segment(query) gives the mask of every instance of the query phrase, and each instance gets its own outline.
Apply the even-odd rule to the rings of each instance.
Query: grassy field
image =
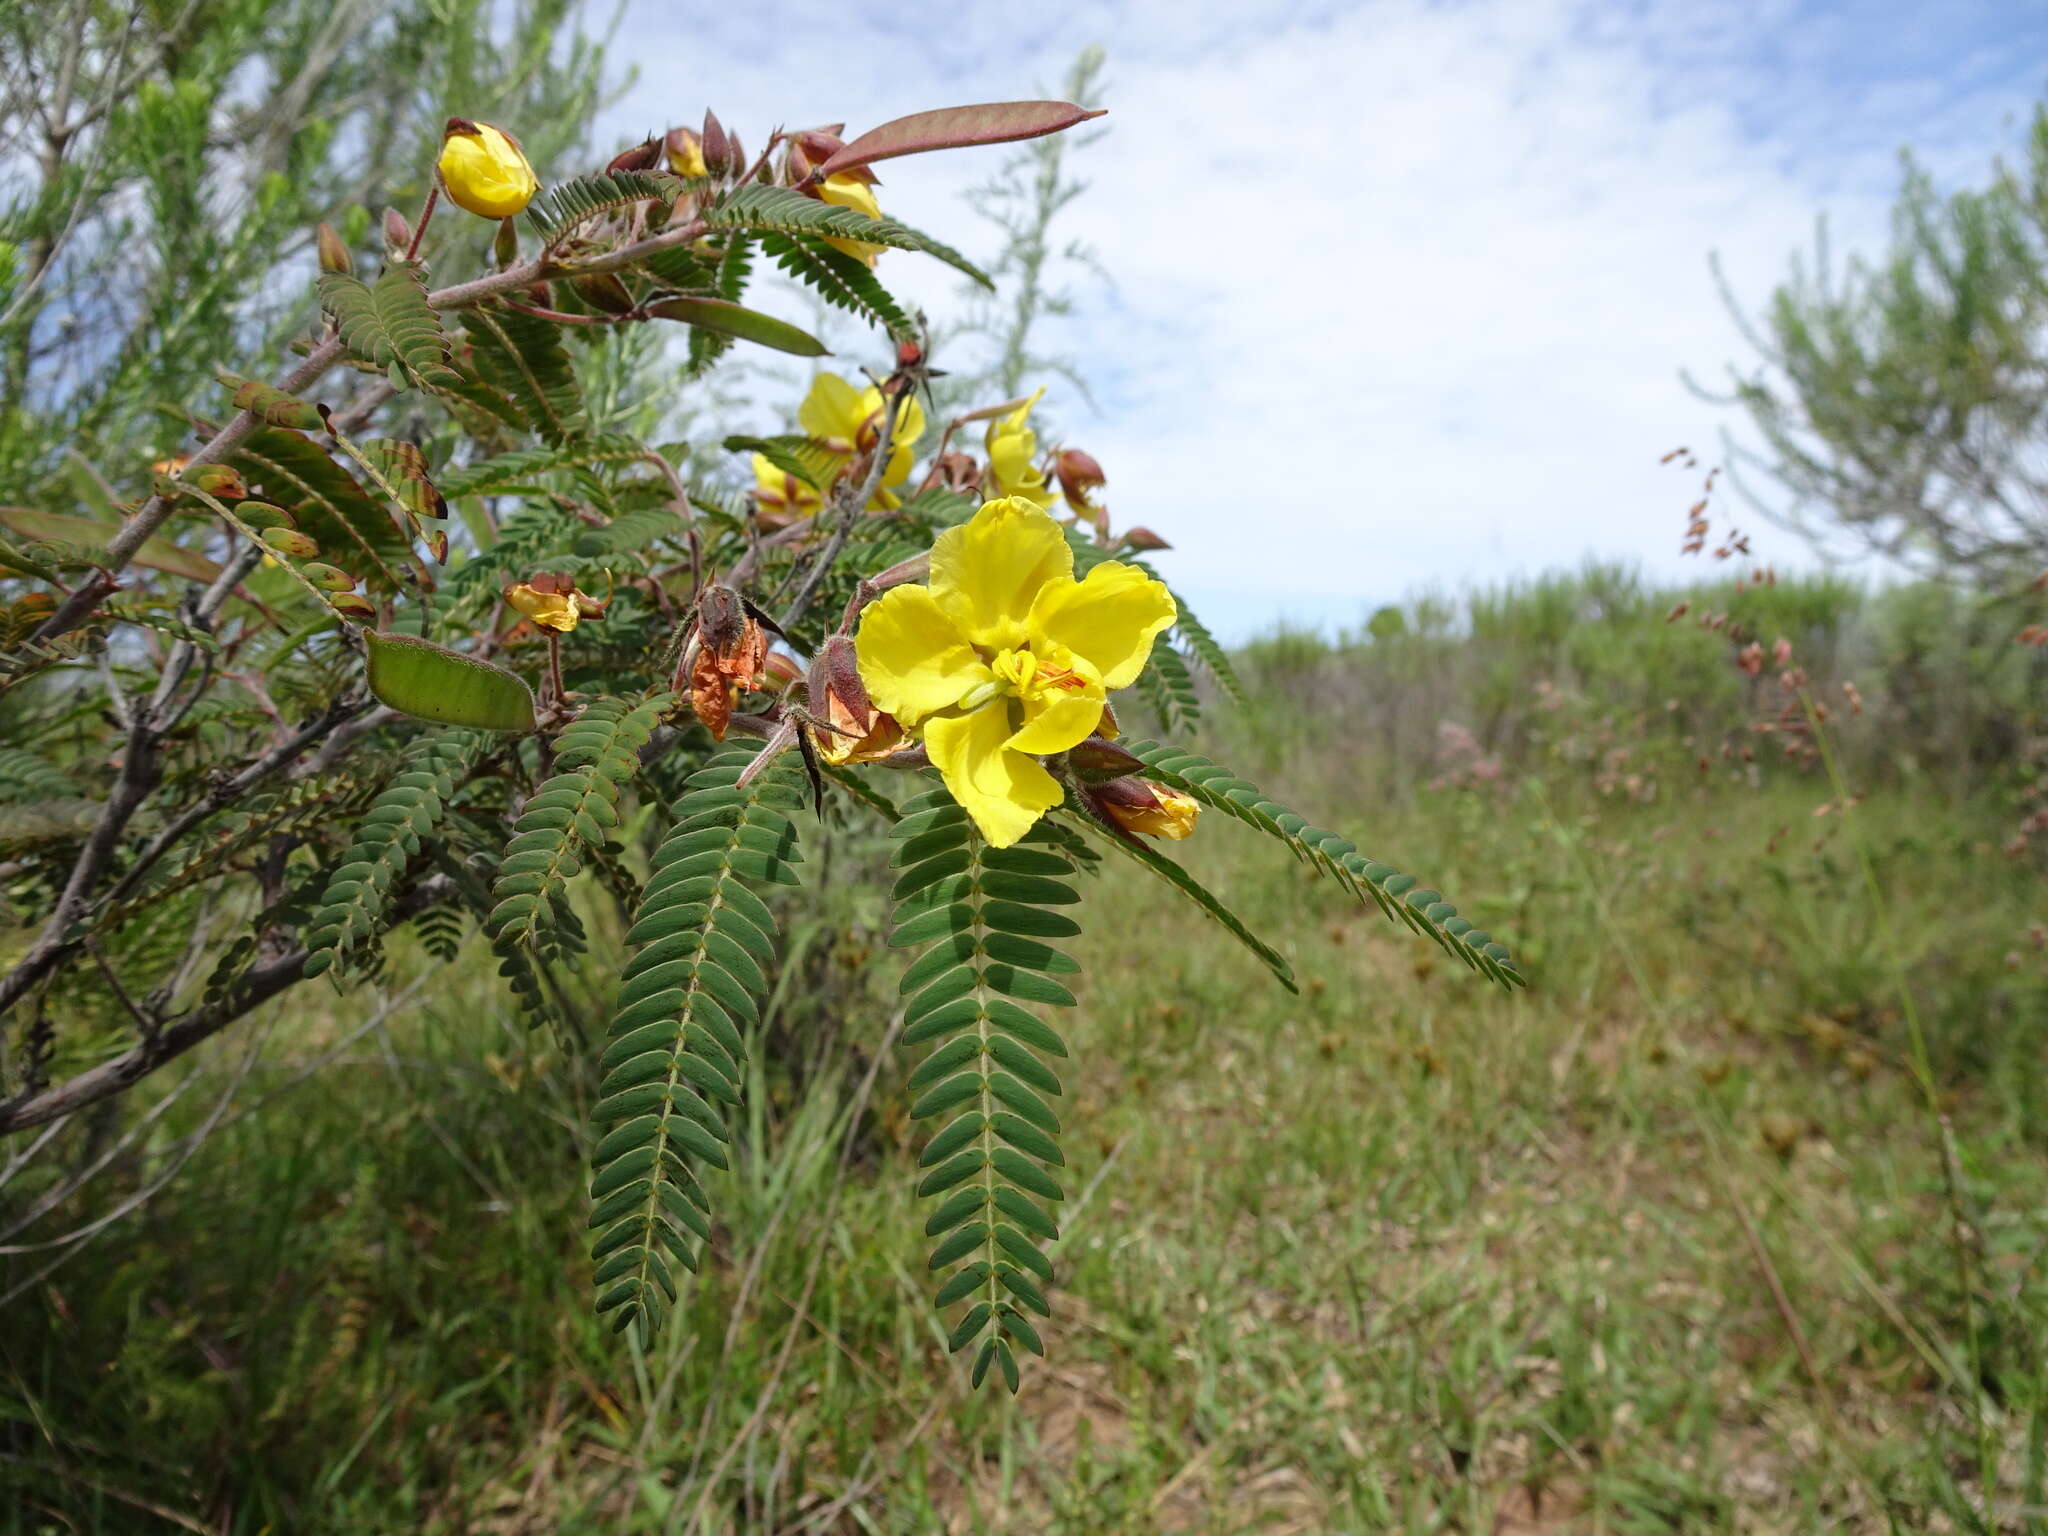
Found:
[[[178,1175],[62,1266],[45,1250],[0,1259],[0,1531],[855,1531],[2048,1531],[2048,968],[2039,864],[2005,855],[2010,807],[1928,773],[1877,773],[1847,813],[1824,773],[1690,767],[1696,741],[1613,759],[1614,721],[1519,744],[1493,768],[1436,729],[1434,697],[1407,705],[1408,749],[1355,658],[1295,639],[1249,657],[1263,711],[1209,745],[1273,794],[1421,874],[1526,957],[1530,989],[1501,994],[1219,815],[1175,851],[1293,961],[1304,988],[1290,997],[1218,929],[1131,867],[1109,868],[1090,900],[1065,1104],[1070,1187],[1047,1350],[1017,1395],[970,1391],[928,1305],[905,1080],[918,1054],[892,1046],[880,898],[850,876],[887,853],[873,832],[847,828],[811,857],[823,892],[791,917],[791,954],[757,1047],[742,1159],[710,1186],[722,1218],[710,1261],[651,1355],[616,1342],[589,1314],[579,1047],[512,1021],[477,939],[451,969],[402,949],[379,997],[306,993],[253,1036],[223,1038],[93,1192],[31,1230],[45,1240],[113,1209],[191,1139]]]

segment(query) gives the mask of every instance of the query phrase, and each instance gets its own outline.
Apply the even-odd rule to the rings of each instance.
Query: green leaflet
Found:
[[[771,232],[762,236],[762,250],[774,259],[782,271],[804,283],[830,304],[858,315],[894,334],[908,331],[911,323],[903,310],[866,264],[815,237]]]
[[[734,190],[704,215],[711,228],[729,228],[854,240],[929,254],[956,268],[987,289],[995,286],[987,274],[949,246],[891,219],[872,219],[857,211],[813,199],[790,188],[753,184]]]
[[[1070,800],[1066,809],[1073,819],[1099,835],[1104,842],[1171,885],[1224,928],[1263,962],[1278,982],[1291,993],[1299,993],[1291,968],[1286,958],[1251,931],[1229,907],[1197,881],[1185,868],[1144,840],[1133,841],[1108,832]]]
[[[404,753],[397,774],[366,812],[350,844],[328,878],[324,893],[305,930],[307,976],[319,975],[345,959],[381,931],[393,891],[442,818],[453,791],[481,751],[482,739],[463,731],[439,731],[417,737]]]
[[[943,1200],[927,1219],[926,1233],[937,1240],[927,1266],[934,1273],[962,1266],[938,1285],[935,1306],[968,1305],[949,1331],[949,1347],[956,1353],[987,1336],[974,1376],[978,1383],[991,1360],[1006,1361],[1004,1380],[1014,1392],[1019,1381],[1006,1338],[1037,1345],[1020,1307],[1050,1315],[1040,1287],[1053,1273],[1036,1244],[1057,1237],[1058,1228],[1041,1203],[1063,1201],[1065,1192],[1051,1171],[1064,1163],[1055,1140],[1061,1124],[1049,1101],[1063,1093],[1059,1078],[1042,1058],[1067,1055],[1059,1035],[1017,1000],[1070,1005],[1074,998],[1051,976],[1073,972],[1075,963],[1045,940],[1079,931],[1070,918],[1042,903],[1066,904],[1073,893],[1056,875],[1072,873],[1055,831],[1043,826],[1016,849],[990,850],[942,790],[907,802],[896,829],[899,902],[892,945],[921,950],[905,970],[905,1043],[934,1045],[912,1076],[912,1117],[949,1119],[924,1150],[919,1195]]]
[[[1196,797],[1199,801],[1286,843],[1296,854],[1360,898],[1371,902],[1504,987],[1527,985],[1505,947],[1473,927],[1433,890],[1418,890],[1416,878],[1358,852],[1351,842],[1312,824],[1211,761],[1180,749],[1142,741],[1126,744],[1146,765],[1146,776]]]
[[[558,326],[545,320],[507,309],[462,310],[459,319],[471,338],[473,362],[481,379],[507,397],[534,431],[549,443],[563,443],[582,435],[586,413],[581,388]]]
[[[383,369],[398,368],[398,381],[420,389],[443,389],[461,382],[450,364],[449,342],[438,316],[429,303],[423,270],[416,262],[392,261],[371,286],[345,273],[323,273],[317,286],[323,307],[336,323],[344,345],[354,357]]]
[[[720,298],[700,296],[676,296],[646,305],[646,312],[659,318],[670,319],[698,328],[798,356],[811,357],[830,355],[826,346],[814,336],[791,323]]]
[[[592,1160],[593,1256],[599,1265],[597,1311],[612,1315],[615,1331],[637,1324],[644,1338],[657,1330],[678,1296],[671,1263],[696,1269],[694,1241],[707,1238],[709,1202],[689,1159],[724,1167],[725,1124],[716,1103],[736,1103],[743,1074],[743,1027],[756,1021],[767,982],[755,956],[773,957],[774,920],[753,888],[798,883],[795,827],[784,812],[801,803],[795,765],[785,757],[741,790],[734,785],[751,752],[724,751],[692,776],[674,811],[673,829],[657,853],[628,940],[637,950],[626,970],[601,1067],[608,1074],[594,1116],[598,1143]],[[624,768],[616,747],[598,747],[599,721],[579,751]]]
[[[685,182],[664,172],[612,171],[573,179],[551,185],[535,197],[526,210],[526,218],[545,245],[552,245],[587,220],[648,200],[672,201],[684,190]]]
[[[580,870],[583,855],[619,824],[621,788],[639,772],[639,757],[671,701],[665,692],[637,704],[605,697],[587,705],[554,742],[557,773],[541,785],[523,807],[506,855],[542,853],[541,862],[522,858],[518,872],[500,871],[485,927],[499,953],[524,949],[540,964],[581,951],[581,931],[567,902],[567,884]],[[545,998],[525,985],[539,980],[531,967],[514,967],[508,976],[530,1015],[545,1016]]]
[[[644,461],[648,450],[635,439],[615,436],[590,437],[568,445],[510,451],[441,474],[438,487],[450,500],[463,496],[500,494],[554,471],[604,464]]]

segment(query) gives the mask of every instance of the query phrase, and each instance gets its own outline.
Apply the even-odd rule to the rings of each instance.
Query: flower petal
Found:
[[[991,674],[962,637],[956,624],[923,586],[900,586],[887,592],[864,611],[856,637],[856,650],[861,678],[877,707],[911,726],[930,713],[951,706],[973,688],[991,680]]]
[[[954,799],[966,809],[987,841],[997,849],[1017,843],[1045,811],[1061,803],[1064,793],[1048,771],[1032,757],[1008,747],[1011,726],[1002,700],[961,716],[934,718],[926,724],[924,738],[929,754]]]
[[[1135,566],[1118,561],[1104,561],[1089,571],[1084,581],[1048,584],[1039,595],[1028,621],[1035,648],[1062,645],[1094,666],[1107,689],[1123,688],[1135,681],[1149,657],[1154,638],[1176,620],[1178,610],[1166,587]]]
[[[815,438],[831,441],[848,452],[852,451],[862,415],[860,393],[843,377],[831,372],[820,372],[814,379],[798,411],[798,420],[805,433]]]
[[[914,392],[905,402],[899,414],[893,442],[899,445],[913,445],[921,439],[927,427],[926,412]]]
[[[932,551],[930,593],[972,644],[992,649],[1014,647],[1024,641],[1034,601],[1049,582],[1072,586],[1072,552],[1056,520],[1028,502],[1006,498],[986,502],[969,522],[939,534]]]
[[[1102,688],[1092,686],[1078,691],[1042,690],[1024,702],[1024,724],[1008,740],[1011,750],[1035,754],[1049,754],[1069,750],[1093,732],[1102,716],[1104,697]]]

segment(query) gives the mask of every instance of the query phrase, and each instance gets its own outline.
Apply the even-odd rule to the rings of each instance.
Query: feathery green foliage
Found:
[[[306,975],[319,975],[348,959],[376,937],[386,918],[396,886],[437,826],[459,781],[481,744],[467,732],[449,731],[420,736],[407,750],[391,783],[375,800],[355,831],[354,839],[327,880],[320,901],[306,927]]]
[[[849,208],[823,202],[784,187],[750,185],[728,195],[709,211],[705,220],[711,227],[858,241],[932,255],[959,270],[984,287],[993,286],[986,274],[955,250],[890,218],[876,219]]]
[[[628,940],[637,950],[626,968],[600,1068],[604,1074],[592,1122],[603,1134],[591,1156],[596,1307],[621,1331],[635,1324],[651,1335],[678,1299],[670,1259],[694,1272],[698,1263],[690,1239],[709,1240],[709,1201],[689,1160],[725,1169],[728,1134],[719,1106],[738,1103],[746,1054],[743,1032],[757,1021],[777,928],[760,892],[798,883],[795,826],[786,813],[800,802],[787,765],[771,768],[742,787],[748,754],[730,752],[692,774],[675,808],[673,829],[657,851]]]
[[[661,172],[610,171],[602,174],[571,179],[544,189],[526,209],[526,218],[546,246],[552,247],[586,222],[643,201],[672,202],[685,188],[683,180]]]
[[[567,884],[580,870],[587,850],[605,846],[619,825],[621,789],[639,773],[639,754],[648,744],[670,700],[664,693],[635,705],[617,699],[603,698],[586,705],[555,741],[555,772],[525,803],[498,870],[486,930],[499,947],[542,948],[567,915]]]
[[[1511,962],[1508,950],[1462,917],[1435,890],[1419,889],[1416,877],[1360,853],[1352,842],[1308,823],[1304,818],[1262,795],[1258,788],[1197,754],[1148,742],[1135,742],[1129,749],[1146,764],[1146,775],[1283,842],[1313,868],[1435,942],[1494,981],[1510,987],[1527,984]]]
[[[1057,1141],[1063,1125],[1048,1100],[1061,1095],[1060,1081],[1042,1058],[1068,1055],[1058,1034],[1026,1006],[1072,1006],[1076,999],[1058,977],[1077,973],[1077,963],[1049,942],[1081,931],[1063,910],[1081,899],[1071,881],[1073,867],[1046,830],[1009,849],[991,849],[976,833],[965,812],[941,790],[907,801],[896,829],[893,947],[922,949],[903,975],[905,1045],[934,1044],[910,1079],[913,1120],[943,1119],[921,1155],[920,1197],[945,1197],[926,1221],[925,1236],[936,1239],[927,1268],[943,1278],[933,1300],[941,1310],[966,1302],[948,1332],[948,1348],[957,1353],[979,1341],[971,1376],[978,1387],[993,1365],[1013,1393],[1020,1381],[1014,1350],[1045,1353],[1029,1314],[1052,1316],[1045,1293],[1054,1273],[1039,1244],[1057,1239],[1059,1227],[1044,1206],[1065,1201],[1065,1192],[1049,1169],[1065,1166]]]

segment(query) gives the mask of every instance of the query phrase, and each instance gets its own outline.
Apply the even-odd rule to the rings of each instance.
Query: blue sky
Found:
[[[1094,410],[1055,382],[1046,406],[1061,434],[1102,461],[1115,520],[1150,525],[1177,545],[1161,564],[1215,627],[1236,638],[1277,620],[1344,625],[1405,594],[1520,576],[1596,554],[1683,577],[1678,538],[1697,480],[1657,462],[1680,442],[1714,454],[1728,416],[1689,394],[1678,370],[1714,377],[1745,351],[1713,287],[1706,258],[1718,250],[1738,294],[1761,301],[1825,211],[1840,250],[1875,247],[1908,143],[1942,179],[1980,179],[1994,154],[2018,149],[2031,105],[2048,84],[2048,0],[1833,5],[1692,1],[1318,4],[1140,0],[1051,7],[859,7],[816,0],[717,8],[628,0],[613,56],[640,62],[640,77],[601,125],[620,141],[714,109],[753,146],[774,126],[845,120],[852,132],[922,107],[1038,95],[1089,42],[1106,47],[1110,134],[1076,162],[1093,184],[1063,228],[1097,249],[1113,281],[1074,277],[1078,313],[1046,338],[1080,360],[1097,394]],[[993,149],[907,159],[882,167],[884,209],[984,256],[994,241],[960,199],[1005,153]],[[890,253],[883,274],[897,292],[943,318],[961,303],[951,271],[914,255]],[[1784,567],[1806,559],[1790,535],[1761,531],[1758,552]]]

